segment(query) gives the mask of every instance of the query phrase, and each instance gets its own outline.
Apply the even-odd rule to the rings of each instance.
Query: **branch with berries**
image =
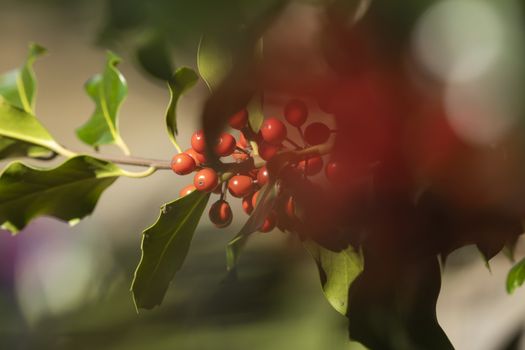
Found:
[[[177,106],[179,98],[198,81],[199,77],[192,69],[183,67],[176,70],[167,85],[171,96],[165,117],[169,138],[178,151],[171,161],[134,157],[119,132],[119,111],[127,93],[127,82],[118,69],[120,58],[109,51],[104,69],[86,82],[85,91],[95,106],[90,118],[75,131],[79,140],[93,148],[94,152],[77,152],[66,148],[54,138],[36,117],[35,106],[36,77],[33,68],[33,63],[47,51],[33,43],[23,67],[8,73],[11,79],[0,78],[0,158],[16,160],[6,166],[0,177],[0,224],[15,235],[40,216],[50,216],[74,225],[93,212],[102,193],[120,177],[141,178],[150,176],[158,170],[170,170],[181,176],[193,174],[193,181],[181,190],[174,200],[161,206],[158,220],[142,232],[141,258],[134,275],[131,289],[137,309],[149,309],[161,304],[168,287],[188,254],[192,239],[212,194],[220,197],[208,207],[208,218],[218,228],[229,227],[233,214],[228,197],[240,198],[244,212],[249,215],[245,224],[227,246],[227,268],[232,271],[243,246],[250,235],[258,231],[269,232],[275,229],[298,234],[295,224],[301,221],[301,207],[290,188],[320,174],[324,168],[328,181],[339,178],[337,162],[331,161],[324,165],[323,157],[331,154],[333,130],[317,120],[306,125],[309,110],[303,101],[294,98],[284,105],[283,120],[274,117],[263,119],[262,104],[256,114],[248,106],[230,117],[228,121],[231,132],[223,132],[216,140],[206,141],[202,129],[191,135],[191,147],[183,152],[177,142]],[[32,159],[43,161],[63,157],[59,166],[49,167],[27,163]],[[346,291],[326,296],[334,306],[346,303]],[[342,257],[360,266],[361,254],[349,248]],[[200,57],[199,68],[205,81],[211,80],[204,72],[216,72],[218,69],[206,69],[205,64],[215,64]],[[100,149],[109,145],[120,147],[122,156],[104,154]],[[144,171],[125,170],[122,165],[145,167]],[[292,139],[288,129],[297,130],[298,139]],[[207,48],[202,45],[198,53],[205,58]],[[329,256],[337,253],[325,250],[321,254]],[[308,250],[312,252],[316,244],[310,243]],[[313,257],[320,262],[318,253]]]

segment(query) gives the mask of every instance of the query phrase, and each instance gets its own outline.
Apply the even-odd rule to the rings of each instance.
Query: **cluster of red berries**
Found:
[[[254,156],[254,151],[253,147],[257,147],[258,154],[263,160],[268,161],[281,151],[290,149],[282,144],[287,141],[293,149],[300,149],[325,143],[330,137],[332,130],[323,123],[315,122],[308,125],[303,132],[302,127],[308,118],[308,108],[301,100],[290,100],[284,108],[284,116],[287,122],[298,130],[304,145],[300,146],[288,137],[286,125],[280,120],[276,118],[268,118],[264,120],[258,133],[254,133],[248,124],[248,110],[242,110],[229,118],[229,127],[240,131],[238,141],[229,133],[225,132],[220,135],[213,146],[213,152],[220,158],[231,156],[237,162],[243,162]],[[202,131],[197,131],[191,137],[191,148],[174,156],[171,165],[172,169],[176,174],[185,175],[195,172],[193,184],[187,186],[180,191],[180,197],[184,196],[195,190],[220,194],[220,199],[213,204],[209,211],[209,219],[219,228],[226,227],[231,223],[233,216],[229,203],[225,200],[227,188],[232,197],[242,198],[242,208],[249,215],[254,210],[260,190],[269,180],[269,175],[266,166],[250,169],[243,173],[236,174],[221,183],[220,177],[216,170],[207,166],[207,160],[205,154],[207,145]],[[314,155],[291,165],[279,176],[284,182],[302,176],[312,176],[318,174],[323,168],[323,161],[320,155]],[[273,210],[265,220],[259,230],[263,232],[271,231],[277,224],[278,216]],[[294,204],[292,196],[284,199],[284,212],[290,216],[294,215]],[[327,164],[325,171],[328,179],[334,179],[337,174],[337,164],[332,162]]]

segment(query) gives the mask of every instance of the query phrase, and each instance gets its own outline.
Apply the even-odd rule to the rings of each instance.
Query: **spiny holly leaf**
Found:
[[[0,134],[2,142],[2,146],[7,147],[14,147],[14,149],[10,154],[15,154],[20,151],[20,147],[28,147],[28,144],[40,146],[58,153],[66,154],[69,152],[58,144],[34,116],[18,108],[7,103],[0,96]],[[24,144],[20,146],[14,146],[8,141],[3,141],[6,139],[18,141],[22,141]]]
[[[178,101],[182,94],[193,86],[198,80],[198,76],[192,69],[185,67],[181,67],[175,72],[173,76],[168,82],[168,86],[170,93],[170,100],[166,114],[166,123],[170,140],[181,153],[181,151],[175,137],[178,133],[177,124],[177,117],[176,110]]]
[[[33,219],[40,216],[51,216],[72,223],[92,213],[100,195],[108,187],[121,175],[120,169],[113,164],[86,156],[78,156],[68,160],[61,165],[53,169],[42,169],[30,167],[20,162],[12,162],[0,176],[0,221],[3,227],[15,233],[22,229]]]
[[[262,188],[256,204],[256,206],[252,214],[241,229],[239,233],[229,242],[226,249],[227,267],[228,271],[234,269],[240,252],[247,241],[249,236],[260,228],[273,207],[276,199],[278,190],[274,182],[273,183],[269,183]]]
[[[181,267],[187,254],[196,228],[208,201],[209,194],[198,191],[193,192],[163,206],[157,221],[143,232],[142,243],[142,256],[135,273],[131,288],[136,307],[150,309],[161,304],[168,287],[175,274]]]
[[[1,76],[0,77],[0,93],[8,103],[21,109],[31,114],[34,114],[34,107],[36,91],[36,81],[33,66],[34,61],[39,57],[46,53],[46,49],[34,43],[30,45],[27,59],[23,67],[11,71]]]
[[[203,35],[199,43],[197,57],[197,64],[199,73],[207,85],[210,91],[215,91],[220,84],[232,68],[232,56],[228,49],[220,45],[217,39],[210,35]]]
[[[509,271],[506,282],[506,288],[508,293],[511,294],[519,287],[524,283],[525,279],[525,258],[524,258],[513,266],[511,270]]]
[[[358,252],[351,246],[339,252],[334,252],[323,247],[312,241],[303,242],[306,249],[313,257],[318,267],[321,279],[322,286],[325,296],[334,309],[343,315],[346,315],[348,304],[348,293],[351,285],[358,275],[362,272],[364,265],[362,253]]]
[[[83,142],[94,147],[102,145],[115,144],[121,148],[125,154],[129,154],[129,150],[119,134],[118,125],[118,114],[120,107],[126,96],[128,91],[126,80],[117,68],[117,66],[120,62],[120,58],[111,52],[108,52],[106,66],[104,72],[96,75],[86,82],[85,87],[86,92],[96,105],[95,110],[91,117],[84,125],[77,129],[77,135]]]
[[[0,96],[3,96],[5,102],[25,111],[26,113],[34,115],[34,108],[37,85],[33,67],[34,60],[46,53],[46,49],[36,44],[30,44],[28,56],[25,63],[21,68],[10,71],[0,77]],[[48,149],[11,139],[0,138],[0,159],[12,157],[50,157],[53,153]]]

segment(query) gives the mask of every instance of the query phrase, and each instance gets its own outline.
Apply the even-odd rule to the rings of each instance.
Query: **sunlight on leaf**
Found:
[[[108,52],[106,66],[104,72],[96,75],[86,82],[85,86],[85,90],[88,95],[96,104],[96,108],[91,117],[84,125],[77,129],[77,135],[82,141],[91,146],[96,147],[103,145],[114,144],[121,148],[125,154],[129,154],[129,150],[119,134],[118,121],[118,113],[122,103],[126,97],[128,89],[126,81],[124,77],[116,67],[121,62],[120,58],[111,52]]]
[[[361,253],[356,251],[353,247],[349,246],[345,250],[338,252],[331,251],[323,247],[312,241],[304,241],[304,246],[314,259],[318,267],[321,278],[322,286],[325,296],[334,309],[343,315],[346,314],[348,306],[348,294],[350,286],[357,277],[362,271],[364,267],[363,257]]]
[[[53,169],[43,169],[28,166],[20,162],[14,162],[9,165],[0,176],[0,220],[2,227],[14,233],[22,229],[32,220],[41,216],[51,216],[69,222],[82,218],[92,213],[101,194],[108,187],[121,175],[120,169],[111,163],[86,156],[80,156],[70,159]]]

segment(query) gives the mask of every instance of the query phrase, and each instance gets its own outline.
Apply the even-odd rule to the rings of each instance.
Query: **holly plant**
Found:
[[[406,35],[402,28],[384,35],[369,36],[370,27],[377,31],[373,21],[347,33],[343,26],[328,27],[332,40],[326,47],[340,50],[329,53],[331,67],[341,75],[326,94],[320,89],[309,94],[288,94],[272,100],[270,115],[260,67],[263,47],[260,32],[266,27],[259,23],[236,52],[223,51],[209,35],[200,37],[196,61],[199,73],[188,67],[171,68],[169,64],[150,64],[145,50],[139,51],[139,59],[148,72],[165,80],[170,97],[164,118],[174,154],[171,161],[134,157],[119,132],[119,111],[129,88],[118,67],[121,58],[109,51],[102,71],[85,82],[85,92],[94,105],[92,116],[76,129],[76,136],[94,151],[81,153],[67,147],[53,137],[35,116],[37,85],[33,65],[47,50],[33,43],[23,66],[0,76],[0,158],[24,158],[9,163],[0,176],[0,224],[15,235],[38,217],[50,216],[73,225],[93,213],[100,195],[120,177],[145,178],[164,170],[187,179],[187,184],[172,201],[162,205],[157,220],[142,232],[141,255],[130,289],[137,310],[159,307],[176,274],[190,251],[191,241],[203,216],[233,236],[226,248],[226,273],[235,274],[239,257],[251,234],[269,235],[279,231],[298,239],[317,264],[325,297],[335,310],[349,319],[349,337],[372,349],[448,349],[453,347],[437,322],[435,307],[440,288],[441,270],[449,253],[468,244],[475,244],[487,262],[503,249],[511,253],[522,230],[520,217],[483,203],[462,202],[446,181],[420,185],[412,174],[401,145],[409,144],[405,131],[406,111],[419,111],[421,96],[411,95],[412,78],[404,80],[396,69],[407,65],[405,59],[382,65],[376,45],[363,45],[372,38],[389,38],[389,52],[399,52],[392,37]],[[202,129],[184,137],[191,140],[191,148],[183,151],[179,145],[177,103],[201,78],[211,92],[201,114]],[[507,288],[510,293],[525,281],[525,259],[509,272]],[[245,223],[238,232],[231,232],[232,201],[241,201]],[[437,169],[447,165],[424,148],[425,161]],[[424,141],[432,147],[433,136],[449,135],[437,125]],[[105,155],[102,150],[111,144],[120,148],[122,156]],[[58,166],[36,166],[26,160],[38,160],[38,165],[59,158]],[[397,11],[375,11],[378,19],[390,13],[395,23]],[[144,168],[137,172],[122,168],[127,165]],[[315,102],[307,96],[320,97]]]
[[[326,183],[340,181],[341,175],[337,162],[322,160],[330,152],[334,131],[321,122],[308,122],[308,107],[302,100],[290,99],[283,107],[283,120],[277,117],[261,118],[262,106],[242,108],[228,119],[229,130],[209,141],[202,129],[191,134],[191,147],[183,152],[177,142],[177,103],[180,97],[199,80],[197,73],[188,67],[177,68],[168,84],[171,98],[165,114],[166,127],[176,153],[170,161],[138,158],[133,156],[119,133],[118,114],[127,93],[127,82],[117,67],[121,58],[109,51],[104,69],[85,83],[85,92],[95,105],[91,118],[75,131],[79,139],[94,149],[94,153],[79,153],[67,148],[54,139],[34,114],[36,86],[33,62],[47,51],[37,44],[31,44],[26,62],[22,68],[7,73],[0,78],[0,132],[3,158],[21,157],[46,161],[59,157],[64,161],[56,167],[37,167],[18,161],[8,164],[0,177],[0,213],[3,228],[15,234],[22,230],[34,219],[41,216],[51,216],[73,225],[92,213],[101,194],[120,177],[145,178],[160,170],[172,171],[177,176],[193,177],[173,201],[162,205],[157,221],[143,231],[142,253],[131,288],[137,309],[150,309],[161,304],[170,283],[182,265],[189,250],[192,238],[209,202],[212,202],[207,215],[216,228],[228,228],[233,216],[230,201],[238,198],[247,217],[246,223],[227,246],[227,269],[233,271],[238,255],[249,236],[255,232],[268,233],[277,228],[284,232],[294,232],[301,224],[302,208],[297,204],[295,192],[306,186],[316,186],[310,178],[322,176]],[[362,257],[358,251],[350,248],[337,258],[352,266],[350,273],[344,271],[345,280],[334,280],[324,288],[327,296],[336,309],[344,314],[346,307],[346,285],[362,270]],[[215,78],[212,72],[207,71],[206,47],[202,45],[199,54],[200,74],[210,86]],[[308,248],[320,263],[338,256],[309,241]],[[105,145],[117,145],[125,156],[108,156],[99,151]],[[121,165],[143,166],[145,171],[133,172],[123,169]],[[298,129],[299,139],[293,140],[289,135],[288,128]]]

